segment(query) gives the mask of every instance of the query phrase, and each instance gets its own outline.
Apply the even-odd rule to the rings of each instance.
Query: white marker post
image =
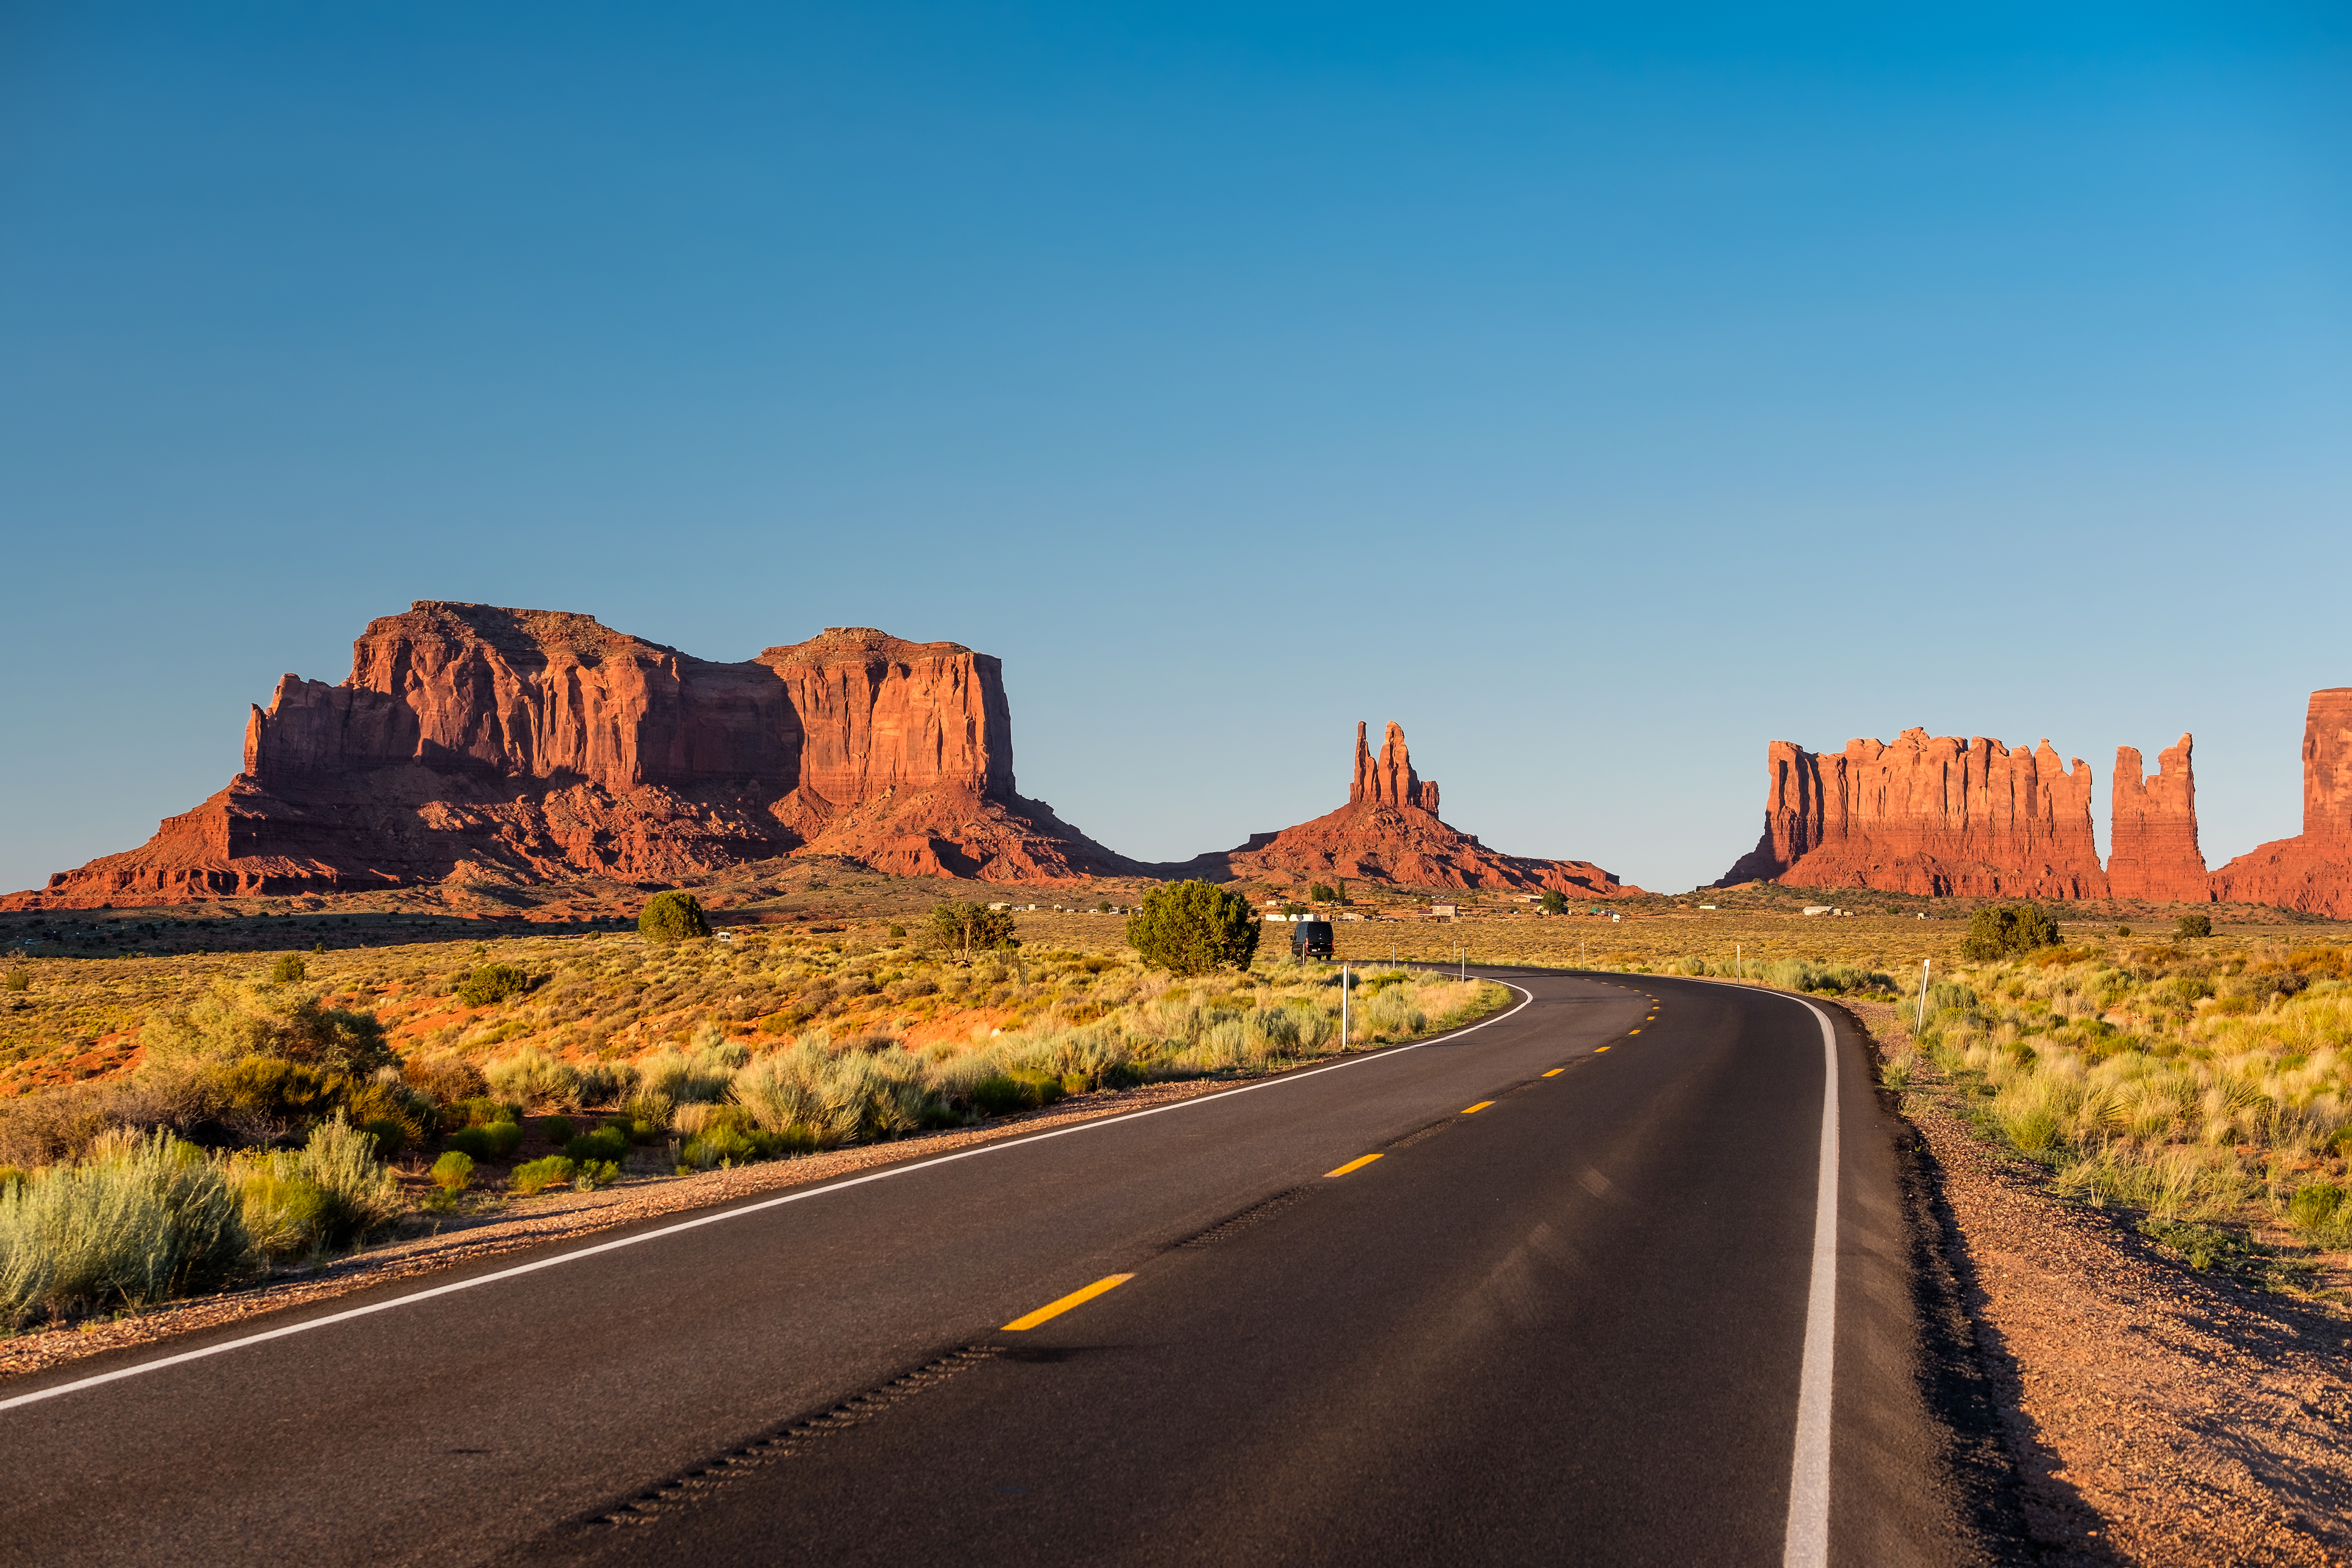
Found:
[[[1349,1047],[1349,967],[1343,963],[1342,973],[1342,1007],[1341,1048],[1343,1053]]]
[[[1932,959],[1923,959],[1916,1022],[1914,1035],[1924,1032],[1925,1007],[1928,990]]]

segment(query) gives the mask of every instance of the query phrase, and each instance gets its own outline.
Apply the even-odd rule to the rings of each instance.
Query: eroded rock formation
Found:
[[[2146,779],[2140,752],[2128,746],[2119,747],[2111,784],[2111,837],[2107,873],[2108,889],[2112,897],[2168,901],[2205,901],[2211,898],[2210,883],[2199,845],[2192,762],[2193,737],[2184,733],[2177,744],[2159,752],[2158,775]]]
[[[1997,740],[1932,736],[1915,727],[1890,744],[1874,740],[1852,740],[1843,753],[1816,754],[1783,741],[1768,748],[1769,797],[1764,830],[1757,847],[1721,879],[1722,885],[1765,879],[1797,887],[1884,889],[1920,894],[2082,898],[2105,892],[2090,817],[2091,770],[2079,759],[2066,768],[2045,738],[2036,749],[2010,749]]]
[[[1359,723],[1354,775],[1348,804],[1318,818],[1276,833],[1258,833],[1235,850],[1207,855],[1166,869],[1171,875],[1275,879],[1329,879],[1418,888],[1555,889],[1581,900],[1638,891],[1591,863],[1533,858],[1499,854],[1436,816],[1439,795],[1436,783],[1417,777],[1401,726],[1391,721],[1377,759],[1368,751],[1364,725]]]
[[[338,686],[288,675],[247,722],[245,771],[195,810],[166,820],[148,846],[54,876],[47,889],[6,900],[11,907],[380,888],[491,872],[530,881],[576,873],[663,880],[799,851],[838,855],[900,874],[950,874],[992,880],[1053,880],[1135,868],[1014,791],[1009,718],[998,660],[951,643],[913,644],[868,628],[838,628],[741,663],[709,662],[607,628],[587,616],[421,600],[407,613],[373,621],[355,644],[352,674]]]
[[[2213,896],[2224,900],[2266,903],[2339,918],[2352,917],[2352,687],[2315,690],[2308,702],[2303,755],[2304,788],[2304,831],[2299,837],[2267,843],[2225,865],[2212,875]]]

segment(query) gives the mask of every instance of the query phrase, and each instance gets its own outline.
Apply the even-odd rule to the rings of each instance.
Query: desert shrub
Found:
[[[576,1101],[583,1107],[604,1106],[617,1103],[626,1098],[637,1086],[636,1071],[627,1064],[597,1062],[583,1065],[577,1068]]]
[[[1427,1026],[1426,1016],[1410,989],[1402,985],[1381,990],[1370,996],[1362,1008],[1363,1022],[1370,1031],[1384,1036],[1400,1037],[1418,1033]]]
[[[2313,1245],[2327,1248],[2352,1248],[2352,1195],[2342,1186],[2323,1182],[2304,1185],[2294,1194],[2288,1206],[2288,1219]]]
[[[239,1201],[241,1216],[254,1248],[266,1258],[277,1259],[299,1256],[312,1249],[321,1231],[330,1199],[322,1188],[301,1171],[299,1154],[289,1152],[262,1152],[234,1156],[229,1164],[230,1177]]]
[[[272,969],[270,978],[273,984],[282,984],[299,983],[306,978],[306,966],[300,955],[289,952],[279,956]]]
[[[410,1057],[400,1065],[404,1080],[439,1104],[454,1104],[489,1094],[489,1086],[478,1063],[452,1054]]]
[[[1261,931],[1245,898],[1205,880],[1192,879],[1152,888],[1127,925],[1128,942],[1147,961],[1182,977],[1206,974],[1226,965],[1246,970],[1255,958]]]
[[[326,1008],[317,990],[255,982],[218,982],[194,1002],[163,1010],[152,1016],[141,1035],[151,1062],[231,1061],[252,1057],[274,1058],[326,1070],[364,1075],[396,1062],[381,1024],[373,1013]]]
[[[509,964],[494,963],[478,966],[457,987],[455,994],[470,1007],[490,1005],[528,991],[530,984],[528,974],[520,968]]]
[[[396,1216],[403,1205],[398,1185],[389,1171],[376,1157],[373,1139],[337,1116],[313,1129],[299,1156],[299,1172],[320,1186],[328,1199],[320,1221],[320,1240],[328,1245],[340,1245],[362,1236]]]
[[[674,1102],[667,1096],[658,1093],[641,1091],[631,1096],[623,1108],[628,1123],[630,1139],[636,1142],[649,1142],[669,1127],[675,1110]]]
[[[459,1126],[487,1127],[502,1122],[519,1122],[521,1113],[519,1106],[487,1094],[471,1098],[446,1108]]]
[[[743,1163],[758,1156],[760,1150],[751,1134],[734,1124],[723,1121],[716,1125],[709,1126],[687,1142],[681,1152],[682,1162],[697,1170],[709,1170],[723,1164]]]
[[[2212,935],[2212,924],[2210,915],[2202,912],[2190,912],[2179,916],[2176,922],[2176,936],[2182,939],[2204,938]]]
[[[641,1095],[661,1098],[674,1105],[715,1101],[724,1095],[747,1053],[723,1047],[715,1049],[706,1047],[685,1052],[664,1050],[635,1063]]]
[[[442,1153],[431,1168],[430,1176],[435,1185],[443,1191],[453,1194],[466,1192],[471,1185],[475,1170],[475,1161],[462,1151],[452,1150]]]
[[[551,1145],[560,1147],[572,1140],[575,1134],[575,1124],[570,1117],[557,1115],[540,1118],[539,1130],[541,1137]]]
[[[1558,915],[1565,912],[1568,907],[1566,896],[1556,889],[1548,889],[1538,899],[1538,907],[1547,914]]]
[[[116,1304],[139,1305],[218,1287],[247,1268],[253,1252],[236,1195],[220,1163],[193,1145],[163,1132],[143,1137],[120,1132],[101,1142],[83,1163],[51,1166],[25,1182],[0,1186],[0,1320],[17,1324],[32,1318],[68,1316]]]
[[[579,1074],[570,1064],[540,1050],[528,1047],[510,1056],[485,1065],[484,1073],[493,1091],[507,1100],[525,1105],[547,1103],[567,1105],[579,1101]]]
[[[674,889],[656,894],[645,904],[639,918],[639,931],[651,942],[667,944],[687,940],[709,938],[712,931],[701,905],[691,894]]]
[[[1972,915],[1969,930],[1961,943],[1961,954],[1973,961],[1990,962],[2057,945],[2062,941],[2055,921],[2035,903],[2022,902],[2018,904],[1979,907]]]
[[[482,1130],[488,1136],[493,1156],[501,1159],[511,1157],[524,1138],[523,1129],[518,1121],[509,1120],[488,1123]]]
[[[21,994],[29,991],[31,984],[31,973],[23,969],[13,969],[6,973],[5,984],[6,992]]]
[[[581,1162],[577,1165],[572,1179],[576,1191],[590,1191],[611,1185],[620,1178],[621,1167],[615,1160]]]
[[[950,900],[934,907],[926,925],[925,934],[928,944],[941,951],[954,951],[967,957],[974,951],[1003,950],[1016,946],[1014,922],[1009,911],[993,910],[973,901]]]
[[[510,1190],[521,1196],[536,1195],[550,1186],[572,1182],[576,1173],[574,1163],[563,1155],[551,1155],[517,1166],[509,1178]]]
[[[570,1138],[562,1146],[563,1154],[583,1165],[595,1162],[617,1162],[625,1157],[630,1146],[629,1136],[620,1129],[609,1126],[593,1132]]]

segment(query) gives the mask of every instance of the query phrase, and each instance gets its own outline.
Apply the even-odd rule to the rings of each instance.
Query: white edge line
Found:
[[[814,1185],[757,1202],[725,1207],[684,1221],[485,1274],[96,1374],[0,1400],[3,1411],[509,1279],[791,1204],[979,1156],[1002,1152],[1075,1133],[1131,1124],[1148,1117],[1207,1105],[1237,1095],[1289,1084],[1343,1068],[1364,1065],[1451,1040],[1506,1020],[1533,1003],[1531,991],[1499,980],[1525,999],[1501,1014],[1444,1035],[1155,1108],[1095,1119],[1033,1135],[1000,1141],[842,1180]]]
[[[1839,1158],[1839,1079],[1834,1026],[1830,1015],[1813,1001],[1795,994],[1709,978],[1676,976],[1779,996],[1804,1006],[1819,1022],[1823,1042],[1824,1088],[1819,1136],[1816,1205],[1789,1504],[1782,1561],[1785,1568],[1825,1568],[1828,1563],[1837,1268]]]

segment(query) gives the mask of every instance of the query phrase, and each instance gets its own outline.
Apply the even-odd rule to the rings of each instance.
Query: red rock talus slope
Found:
[[[1161,869],[1170,874],[1229,879],[1340,879],[1418,888],[1555,889],[1579,899],[1639,891],[1590,863],[1540,859],[1500,854],[1438,819],[1438,785],[1417,777],[1401,726],[1391,722],[1377,759],[1369,752],[1361,723],[1357,737],[1354,777],[1348,805],[1314,820],[1275,833],[1255,835],[1241,847]]]
[[[54,876],[46,890],[5,900],[14,908],[394,886],[488,871],[531,881],[583,872],[635,879],[670,879],[800,850],[848,857],[896,874],[956,874],[994,880],[1055,879],[1134,868],[1014,791],[1009,720],[998,660],[950,643],[912,644],[867,628],[839,628],[737,664],[709,662],[609,629],[587,616],[421,601],[407,613],[373,621],[355,644],[352,675],[336,686],[289,675],[247,723],[245,771],[200,807],[166,820],[148,846]]]
[[[2300,837],[2267,843],[2229,863],[2211,875],[2214,896],[2223,900],[2267,903],[2340,918],[2352,917],[2352,687],[2317,690],[2309,697],[2304,748],[2304,831]]]
[[[2092,773],[2079,758],[2067,769],[2045,739],[2036,750],[2009,749],[1996,740],[1934,737],[1912,728],[1890,745],[1874,740],[1852,740],[1843,753],[1816,754],[1778,741],[1768,751],[1769,786],[1765,828],[1757,847],[1721,879],[1724,884],[1765,879],[1797,887],[1885,889],[1919,894],[2071,898],[2100,896],[2107,887],[2096,853],[2090,812]]]
[[[2191,735],[2184,734],[2178,744],[2159,752],[2158,776],[2144,779],[2141,755],[2135,748],[2119,746],[2111,787],[2111,846],[2106,872],[2112,897],[2167,901],[2205,901],[2211,898],[2210,884],[2199,844],[2194,800]]]

